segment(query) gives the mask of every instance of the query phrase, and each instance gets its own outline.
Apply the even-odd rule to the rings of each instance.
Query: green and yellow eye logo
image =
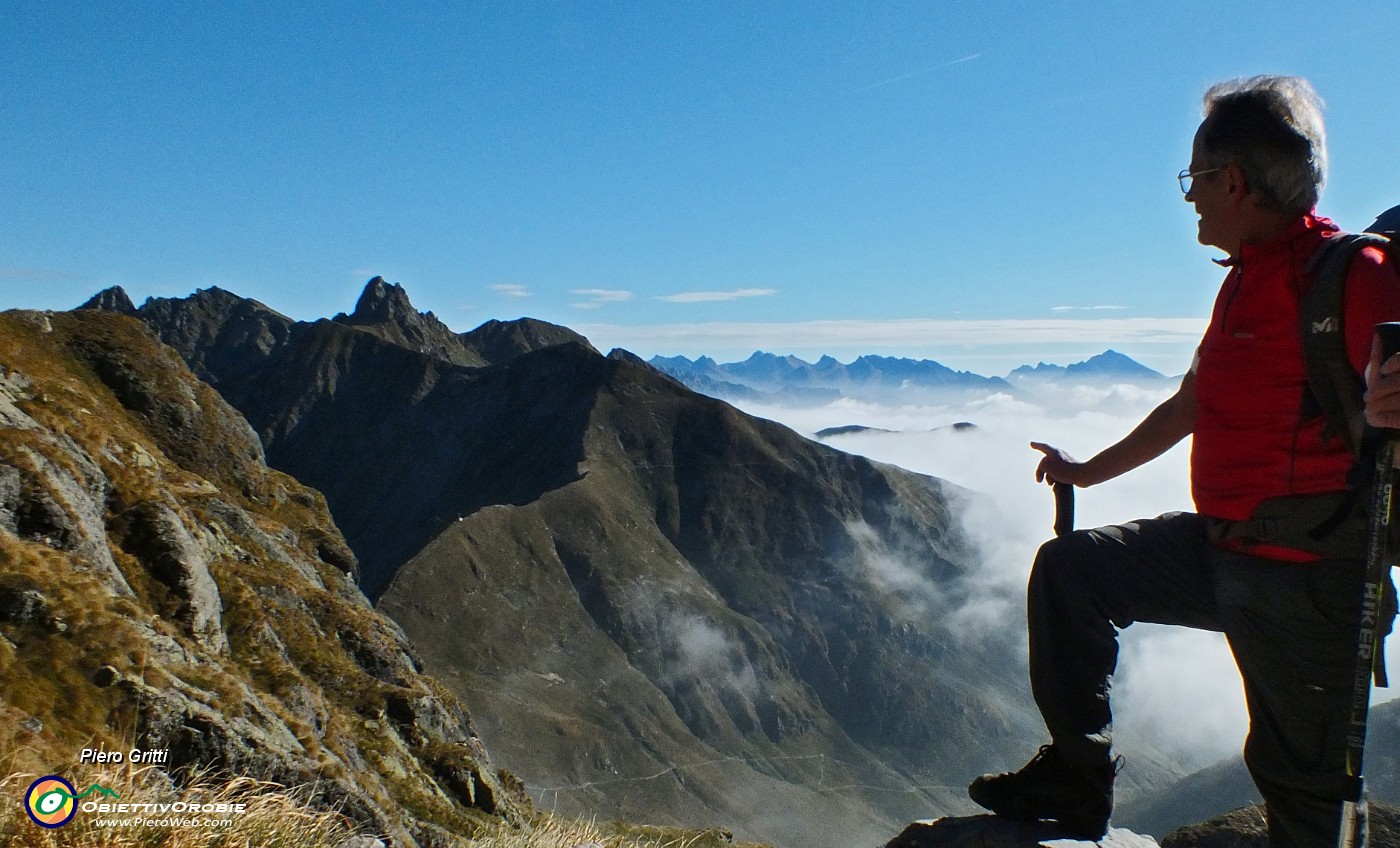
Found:
[[[25,796],[25,804],[28,815],[37,824],[46,828],[59,828],[69,823],[78,811],[76,801],[95,792],[111,797],[118,797],[115,792],[97,784],[91,786],[81,794],[77,794],[74,786],[62,777],[51,775],[40,778],[32,783]]]
[[[67,824],[74,816],[77,810],[75,789],[66,779],[56,776],[46,776],[37,780],[30,786],[25,798],[26,808],[30,818],[36,823],[45,828],[57,828]]]

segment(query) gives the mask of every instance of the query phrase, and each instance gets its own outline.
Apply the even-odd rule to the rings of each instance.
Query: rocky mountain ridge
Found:
[[[177,783],[192,769],[211,769],[299,787],[313,804],[340,810],[366,829],[403,846],[445,845],[488,824],[524,820],[519,785],[497,773],[461,701],[421,671],[421,662],[399,626],[375,611],[353,582],[357,561],[332,522],[321,494],[265,466],[262,445],[248,424],[141,323],[122,314],[78,313],[0,313],[0,705],[10,766],[61,774],[83,746],[168,751],[167,770]]]

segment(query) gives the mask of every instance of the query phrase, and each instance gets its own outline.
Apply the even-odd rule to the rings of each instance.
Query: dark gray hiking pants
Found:
[[[1110,679],[1117,661],[1117,630],[1138,621],[1224,631],[1242,675],[1251,722],[1244,758],[1268,808],[1271,842],[1278,848],[1319,848],[1336,845],[1341,803],[1345,795],[1344,758],[1364,563],[1349,558],[1300,565],[1225,552],[1206,541],[1206,519],[1192,513],[1173,513],[1156,518],[1077,532],[1049,541],[1039,551],[1028,586],[1031,687],[1056,747],[1073,760],[1102,759],[1111,740]]]

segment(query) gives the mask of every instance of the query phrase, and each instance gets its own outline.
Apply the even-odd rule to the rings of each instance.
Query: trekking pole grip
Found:
[[[1063,482],[1056,482],[1051,485],[1055,501],[1055,509],[1054,532],[1057,537],[1073,532],[1074,526],[1074,490],[1071,484]],[[1396,324],[1397,328],[1400,328],[1400,324]]]

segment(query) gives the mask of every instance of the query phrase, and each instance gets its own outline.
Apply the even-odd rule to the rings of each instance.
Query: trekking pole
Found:
[[[1055,509],[1054,532],[1057,537],[1065,535],[1073,531],[1074,527],[1074,490],[1072,484],[1061,482],[1052,483],[1052,489],[1055,501]]]
[[[1348,799],[1344,801],[1337,848],[1364,848],[1367,842],[1367,802],[1362,768],[1372,679],[1375,674],[1384,674],[1384,669],[1377,669],[1377,649],[1384,582],[1387,578],[1390,566],[1386,544],[1390,527],[1393,490],[1393,461],[1399,432],[1383,430],[1376,453],[1366,565],[1363,580],[1361,612],[1347,741],[1345,770],[1348,781]],[[1400,350],[1400,322],[1381,323],[1375,328],[1381,342],[1383,363]]]

